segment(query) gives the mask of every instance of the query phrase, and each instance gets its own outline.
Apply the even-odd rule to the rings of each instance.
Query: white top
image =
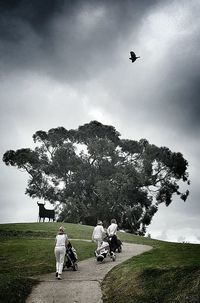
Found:
[[[118,227],[116,223],[113,223],[108,227],[107,232],[109,236],[111,236],[116,235],[117,231],[117,227]]]
[[[102,225],[98,225],[94,228],[92,236],[92,240],[102,239],[105,233],[104,229]]]
[[[65,246],[66,244],[67,235],[65,234],[58,234],[56,237],[56,246],[55,244],[56,247]]]

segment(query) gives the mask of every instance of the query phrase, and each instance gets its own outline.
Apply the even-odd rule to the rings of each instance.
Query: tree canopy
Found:
[[[190,183],[187,169],[188,163],[180,152],[172,152],[168,147],[158,147],[149,143],[145,138],[138,141],[120,138],[120,133],[112,126],[104,125],[97,121],[92,121],[73,130],[67,130],[63,127],[53,128],[47,132],[40,130],[33,135],[33,139],[36,146],[34,150],[25,148],[14,151],[9,149],[2,157],[6,165],[14,166],[27,172],[29,176],[27,187],[25,193],[31,197],[43,199],[55,205],[59,203],[59,220],[61,221],[77,223],[81,221],[85,224],[94,225],[98,218],[108,223],[112,217],[116,218],[120,227],[128,230],[133,233],[143,235],[157,210],[160,203],[165,203],[167,207],[172,201],[173,197],[177,195],[185,202],[189,194],[189,190],[180,191],[180,183]]]

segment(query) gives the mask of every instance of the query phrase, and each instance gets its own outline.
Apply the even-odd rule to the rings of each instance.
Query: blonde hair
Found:
[[[59,229],[59,233],[64,233],[65,229],[63,226],[60,226]]]

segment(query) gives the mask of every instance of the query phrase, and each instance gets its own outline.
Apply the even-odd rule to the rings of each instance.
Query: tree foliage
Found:
[[[76,222],[81,221],[86,224],[95,224],[98,218],[107,222],[114,216],[117,220],[120,226],[136,234],[144,234],[158,208],[159,203],[165,203],[167,207],[172,201],[173,197],[177,195],[185,202],[190,191],[180,191],[180,181],[185,182],[189,185],[187,168],[188,164],[180,152],[176,153],[171,151],[166,147],[158,147],[149,143],[145,138],[138,141],[124,139],[120,139],[120,135],[113,126],[104,125],[95,120],[74,130],[67,130],[61,127],[51,129],[47,132],[39,130],[32,136],[36,146],[34,150],[29,149],[9,150],[4,154],[3,159],[6,165],[14,166],[25,171],[30,175],[25,193],[33,198],[41,198],[54,204],[59,202],[59,221]]]

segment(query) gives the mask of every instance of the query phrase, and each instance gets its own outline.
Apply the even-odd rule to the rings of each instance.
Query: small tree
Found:
[[[108,223],[112,217],[116,218],[121,228],[127,229],[131,232],[143,235],[157,210],[160,203],[165,203],[167,207],[172,201],[174,195],[178,195],[185,202],[190,191],[180,191],[180,181],[189,183],[187,168],[188,164],[180,152],[176,153],[171,151],[166,147],[158,147],[149,143],[145,138],[139,141],[120,139],[120,135],[113,126],[104,125],[96,121],[81,126],[76,130],[67,130],[62,127],[51,129],[47,132],[38,130],[33,136],[33,140],[37,145],[34,150],[29,149],[9,150],[4,154],[3,159],[6,165],[14,166],[27,172],[29,176],[26,194],[33,198],[43,198],[53,204],[60,202],[60,211],[59,220],[70,222],[81,222],[94,225],[99,217]]]

